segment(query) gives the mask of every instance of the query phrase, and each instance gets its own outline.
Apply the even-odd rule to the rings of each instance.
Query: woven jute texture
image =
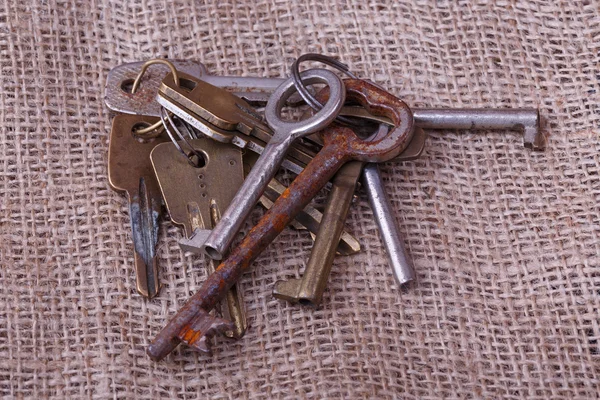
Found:
[[[233,398],[472,398],[599,398],[600,372],[600,206],[600,83],[600,10],[595,2],[421,1],[392,4],[379,1],[291,2],[264,0],[236,4],[229,1],[210,4],[176,1],[0,1],[0,396],[11,398]],[[284,77],[296,56],[309,51],[338,56],[356,73],[382,85],[414,107],[540,107],[549,148],[539,153],[524,149],[519,131],[477,132],[431,131],[423,157],[416,161],[382,166],[386,187],[419,277],[411,287],[396,287],[364,193],[353,206],[346,227],[358,237],[364,249],[358,256],[337,257],[321,308],[315,310],[289,305],[270,296],[275,280],[300,276],[310,253],[311,240],[306,232],[286,230],[241,280],[251,328],[238,343],[218,339],[212,356],[200,355],[182,346],[160,363],[151,362],[144,352],[148,343],[206,277],[204,258],[182,253],[176,242],[182,233],[165,220],[160,227],[159,259],[162,291],[150,302],[137,295],[126,197],[109,189],[107,178],[107,148],[112,116],[102,102],[107,72],[118,64],[158,57],[198,60],[214,74]]]

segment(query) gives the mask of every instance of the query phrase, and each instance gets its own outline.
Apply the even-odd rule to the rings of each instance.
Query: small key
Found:
[[[162,212],[162,196],[154,175],[149,155],[152,150],[156,145],[169,140],[168,136],[164,133],[154,137],[149,136],[137,137],[132,133],[134,129],[147,126],[157,122],[157,118],[144,116],[128,115],[117,115],[113,121],[110,139],[108,159],[108,176],[111,187],[115,190],[127,193],[129,204],[137,284],[137,291],[145,297],[152,298],[158,293],[160,286],[158,276],[158,267],[155,250],[158,239],[159,222]]]
[[[243,182],[244,176],[242,154],[239,148],[205,138],[189,140],[190,144],[200,152],[206,158],[200,161],[201,168],[197,168],[189,164],[187,160],[172,143],[166,143],[156,147],[149,156],[172,222],[184,228],[184,236],[188,238],[199,229],[211,229],[211,201],[214,200],[220,209],[224,209],[230,202]]]
[[[148,69],[143,78],[142,83],[136,93],[132,94],[132,84],[143,66],[144,62],[134,62],[120,65],[110,70],[107,79],[105,89],[105,104],[111,110],[120,113],[142,115],[159,117],[161,106],[156,101],[156,93],[168,69],[164,66],[159,66]],[[196,77],[206,75],[206,68],[200,63],[187,60],[169,60],[180,71]]]
[[[329,100],[321,110],[311,117],[299,122],[290,122],[282,121],[280,115],[285,101],[295,90],[292,78],[288,79],[274,92],[265,109],[266,120],[274,133],[252,170],[230,205],[224,213],[220,222],[213,230],[205,242],[205,252],[212,258],[221,259],[241,226],[273,177],[291,145],[296,139],[318,131],[326,126],[333,120],[344,103],[345,97],[344,85],[340,79],[330,71],[318,69],[304,71],[303,79],[307,84],[326,83],[330,89],[331,94]],[[240,119],[247,118],[240,115]]]
[[[155,173],[172,220],[175,224],[183,226],[187,236],[212,229],[220,217],[220,208],[227,207],[237,190],[242,185],[244,173],[241,151],[236,147],[211,140],[207,138],[189,140],[190,145],[204,157],[196,167],[190,164],[173,143],[166,143],[156,146],[150,156]],[[221,313],[227,318],[231,318],[234,323],[233,328],[224,330],[227,337],[242,338],[247,326],[246,318],[240,293],[234,285],[227,295],[227,307],[222,308]],[[207,267],[209,275],[214,272],[215,266],[213,260],[209,260]]]
[[[400,154],[407,147],[413,132],[413,119],[409,108],[401,100],[365,81],[351,80],[346,86],[348,98],[362,104],[375,114],[384,114],[392,120],[395,128],[381,139],[370,142],[361,141],[349,128],[333,126],[324,131],[325,144],[322,149],[258,223],[232,252],[227,259],[220,264],[215,273],[209,276],[199,291],[193,295],[161,331],[146,351],[153,360],[160,360],[173,350],[181,340],[195,346],[207,333],[203,328],[208,322],[207,313],[260,254],[278,235],[291,220],[302,210],[344,163],[354,159],[363,162],[381,162],[389,160]]]

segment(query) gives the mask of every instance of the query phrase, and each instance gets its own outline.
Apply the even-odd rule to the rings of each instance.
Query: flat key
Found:
[[[302,76],[306,84],[326,83],[330,89],[331,93],[329,100],[321,110],[314,115],[300,122],[290,122],[282,121],[280,117],[281,110],[286,100],[295,90],[292,78],[286,80],[274,93],[266,106],[265,115],[269,125],[274,133],[254,167],[228,208],[223,214],[220,222],[211,233],[205,243],[205,253],[215,259],[221,259],[250,212],[256,204],[270,181],[275,175],[285,156],[287,151],[295,140],[320,130],[333,121],[344,102],[345,98],[344,86],[340,79],[330,71],[318,69],[304,71]],[[239,114],[239,110],[234,116],[219,116],[218,119],[224,119],[235,120]]]
[[[272,133],[269,127],[262,121],[262,116],[255,112],[251,105],[235,95],[192,76],[181,74],[179,87],[175,82],[172,75],[167,75],[160,86],[157,99],[160,104],[206,136],[223,143],[231,143],[241,148],[246,148],[258,154],[262,154],[266,145],[272,138]],[[282,166],[298,174],[304,166],[314,157],[314,152],[296,143],[290,150]],[[194,87],[192,90],[185,89]]]
[[[137,127],[149,126],[159,120],[153,117],[130,115],[118,115],[114,118],[111,132],[108,159],[108,176],[111,187],[115,190],[127,193],[129,205],[137,283],[137,291],[145,297],[152,298],[158,293],[160,286],[158,276],[158,266],[156,258],[156,247],[158,239],[159,221],[162,214],[162,196],[155,177],[150,160],[150,153],[156,145],[169,140],[165,132],[156,137],[134,137],[133,130]]]
[[[189,164],[187,160],[172,143],[161,144],[152,151],[150,159],[172,222],[184,228],[184,236],[190,238],[197,229],[211,229],[211,202],[215,201],[220,209],[226,208],[244,180],[243,163],[241,150],[233,146],[211,140],[207,138],[189,140],[189,143],[205,157],[201,162],[202,167],[197,168]]]
[[[220,208],[228,205],[243,181],[244,174],[241,151],[236,147],[211,140],[207,138],[189,140],[190,145],[203,156],[198,167],[191,165],[172,142],[157,145],[150,156],[155,173],[172,220],[176,224],[183,226],[187,236],[212,229],[220,219]],[[241,293],[234,285],[226,295],[226,307],[221,307],[221,314],[227,319],[231,319],[234,323],[232,328],[222,330],[227,337],[242,338],[247,326]],[[212,274],[215,268],[214,261],[210,258],[207,267],[208,273]],[[180,243],[181,248],[186,249],[185,244]]]
[[[373,113],[386,115],[393,121],[395,128],[385,137],[373,142],[365,142],[360,139],[348,128],[333,126],[326,130],[324,147],[256,225],[232,252],[227,259],[220,264],[215,273],[209,276],[199,291],[192,296],[156,337],[146,351],[153,360],[160,360],[173,350],[182,340],[192,346],[206,341],[206,332],[203,327],[208,324],[208,312],[259,255],[278,235],[333,176],[342,165],[351,160],[366,162],[381,162],[389,160],[401,153],[410,141],[413,131],[413,119],[409,108],[401,100],[365,81],[354,80],[347,83],[348,98],[361,103]]]
[[[159,117],[161,106],[156,101],[156,93],[164,77],[169,69],[165,66],[154,66],[148,69],[141,82],[139,89],[133,95],[131,92],[133,83],[145,62],[134,62],[120,65],[110,70],[108,75],[105,88],[105,104],[111,110],[120,113]],[[195,77],[206,75],[206,68],[200,63],[187,60],[168,60],[175,66],[177,70]]]

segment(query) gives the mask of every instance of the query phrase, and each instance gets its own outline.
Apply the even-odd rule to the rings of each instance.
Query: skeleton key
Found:
[[[298,302],[303,305],[310,305],[314,307],[319,305],[328,280],[338,244],[344,227],[347,216],[362,169],[363,163],[359,161],[352,161],[343,165],[333,178],[333,185],[329,195],[321,223],[306,267],[302,278],[276,282],[273,291],[275,297],[294,303]]]
[[[241,151],[236,147],[211,140],[207,138],[190,140],[190,145],[205,158],[199,162],[199,167],[192,166],[172,143],[164,143],[155,147],[150,156],[158,182],[173,222],[184,227],[186,236],[213,228],[220,218],[220,210],[228,205],[243,181],[243,168]],[[234,328],[225,330],[226,336],[240,338],[246,330],[246,320],[240,293],[235,286],[227,295],[227,307],[222,314],[231,318],[234,322]],[[207,268],[210,275],[215,269],[213,260],[209,260]]]
[[[286,100],[295,90],[292,79],[288,79],[274,92],[265,109],[265,116],[274,133],[251,172],[223,215],[221,221],[213,230],[205,242],[205,251],[211,258],[220,259],[254,206],[255,206],[269,182],[273,178],[287,151],[293,142],[297,139],[315,132],[325,127],[333,120],[344,103],[345,97],[344,85],[340,79],[330,71],[318,69],[304,71],[302,76],[307,84],[326,83],[330,89],[331,94],[328,101],[321,110],[311,117],[299,122],[292,122],[282,121],[280,117],[281,110]]]
[[[153,117],[130,115],[117,115],[114,119],[110,139],[108,160],[108,168],[109,182],[113,189],[127,193],[129,204],[137,284],[137,291],[145,297],[152,298],[157,294],[160,287],[158,277],[158,268],[155,250],[158,238],[159,220],[162,213],[162,196],[154,175],[149,155],[152,149],[158,144],[170,140],[164,132],[155,137],[150,136],[136,137],[132,131],[137,127],[149,126],[159,120]]]
[[[392,120],[395,128],[381,139],[370,142],[366,142],[357,137],[349,128],[334,126],[327,129],[323,148],[243,240],[219,266],[214,274],[210,275],[197,293],[193,295],[163,329],[149,346],[147,352],[152,359],[159,360],[163,358],[169,353],[182,341],[199,350],[205,351],[208,338],[218,329],[226,329],[226,323],[213,317],[208,313],[249,266],[269,244],[318,192],[343,164],[351,160],[366,162],[381,162],[389,160],[401,153],[409,143],[413,132],[413,119],[409,108],[399,99],[366,81],[348,81],[347,88],[349,99],[359,102],[373,113],[379,115],[384,114]],[[282,92],[284,97],[290,88],[285,88]],[[289,85],[294,86],[290,79]]]

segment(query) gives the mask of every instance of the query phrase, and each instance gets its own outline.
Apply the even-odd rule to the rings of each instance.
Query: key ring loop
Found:
[[[177,70],[173,63],[167,60],[163,59],[153,59],[144,63],[141,68],[132,85],[131,94],[135,94],[140,85],[141,81],[147,70],[151,65],[159,64],[166,65],[170,70],[173,75],[173,78],[177,86],[179,86],[179,78]],[[144,135],[157,129],[163,126],[166,128],[166,125],[161,122],[163,121],[157,121],[156,123],[145,128],[139,129],[135,131],[135,134],[139,136]]]
[[[187,160],[190,165],[194,167],[198,167],[200,165],[194,161],[192,156],[185,152],[176,138],[173,133],[173,130],[183,143],[185,143],[190,149],[192,154],[197,157],[198,161],[203,159],[202,154],[197,151],[189,142],[176,125],[173,119],[167,110],[162,106],[159,123],[163,124],[165,130],[173,143],[177,149]],[[195,138],[194,137],[184,122],[184,126],[188,134],[191,138]]]
[[[322,63],[332,67],[349,77],[353,79],[360,79],[350,71],[348,66],[335,58],[316,53],[306,53],[297,58],[291,66],[291,77],[294,83],[296,89],[302,98],[313,110],[318,111],[322,109],[323,105],[309,92],[300,76],[299,66],[302,62],[309,61],[314,61]],[[357,120],[337,115],[336,121],[349,126],[357,126]]]
[[[285,140],[294,140],[299,137],[313,133],[323,128],[331,123],[338,114],[345,100],[345,89],[344,84],[340,78],[332,72],[324,69],[311,69],[303,71],[301,75],[305,82],[309,84],[321,83],[325,84],[329,87],[331,95],[325,105],[312,116],[304,120],[298,121],[284,121],[281,116],[281,111],[287,100],[297,90],[291,77],[283,82],[273,93],[269,99],[264,111],[265,118],[268,124],[274,132],[273,138],[270,141]]]

